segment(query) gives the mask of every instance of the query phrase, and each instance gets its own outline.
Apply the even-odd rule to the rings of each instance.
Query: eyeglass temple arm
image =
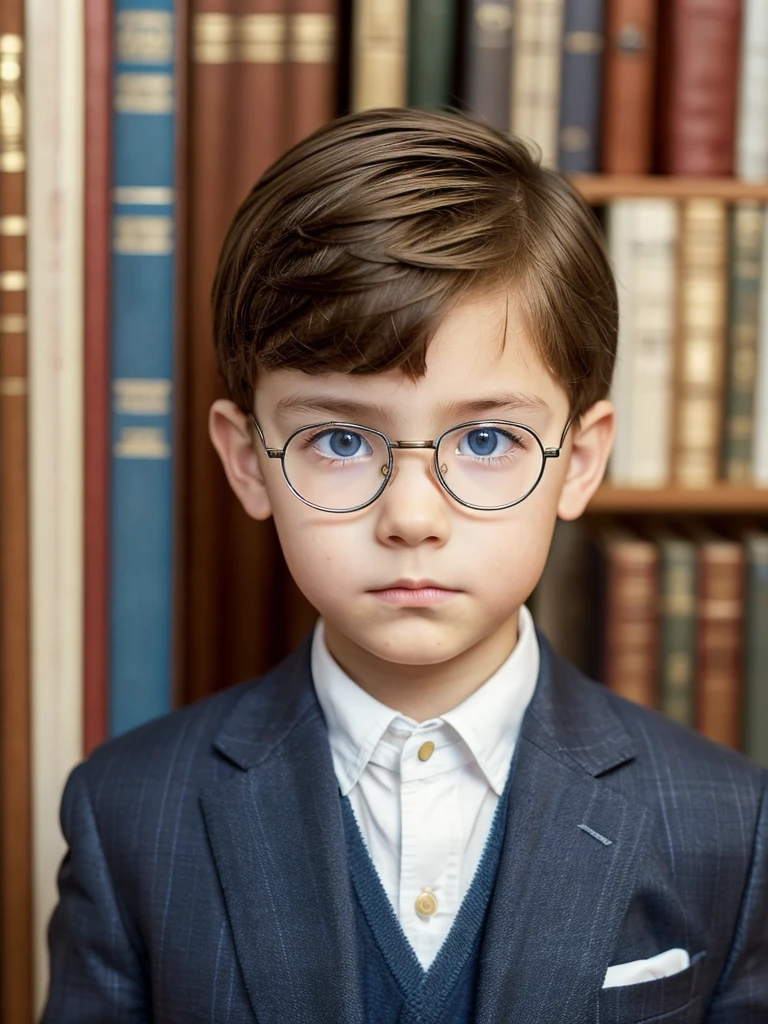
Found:
[[[265,452],[269,458],[282,458],[284,454],[285,449],[271,448],[267,446],[262,430],[254,415],[250,414],[250,419],[257,433]]]
[[[561,437],[559,446],[555,448],[548,448],[544,449],[544,458],[559,458],[564,444],[565,438],[569,429],[572,424],[574,417],[571,417],[566,424]]]

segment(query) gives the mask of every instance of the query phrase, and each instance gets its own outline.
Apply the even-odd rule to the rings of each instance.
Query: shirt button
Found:
[[[419,758],[422,762],[426,762],[432,755],[436,745],[431,741],[427,741],[419,748],[418,755]]]
[[[430,888],[424,888],[417,897],[415,903],[416,912],[423,917],[431,917],[437,910],[438,906],[437,899]]]

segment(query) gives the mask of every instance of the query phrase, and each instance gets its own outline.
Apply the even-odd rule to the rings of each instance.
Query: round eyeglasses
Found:
[[[558,448],[546,448],[536,433],[526,425],[504,420],[488,420],[467,422],[448,429],[435,440],[415,441],[393,441],[380,431],[353,423],[325,422],[304,426],[290,434],[283,448],[269,448],[255,416],[250,417],[268,457],[281,460],[285,479],[292,492],[304,503],[317,510],[336,513],[354,512],[369,506],[382,494],[392,476],[394,463],[393,450],[434,449],[434,467],[437,478],[448,494],[463,506],[477,510],[494,511],[510,508],[526,499],[540,482],[548,459],[559,457],[572,419],[565,425]]]

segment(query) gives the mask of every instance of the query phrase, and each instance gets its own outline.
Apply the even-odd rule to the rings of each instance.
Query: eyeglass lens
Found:
[[[382,490],[388,475],[390,455],[386,441],[377,433],[357,427],[322,425],[303,429],[291,438],[284,455],[284,472],[292,488],[309,503],[331,511],[348,511],[369,503]],[[541,446],[535,435],[525,427],[492,422],[455,428],[442,437],[437,453],[437,462],[444,486],[460,501],[482,508],[496,508],[514,503],[524,497],[537,483],[542,471],[544,458]]]

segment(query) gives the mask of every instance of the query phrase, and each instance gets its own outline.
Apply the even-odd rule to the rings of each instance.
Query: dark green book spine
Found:
[[[661,586],[660,710],[670,718],[684,725],[693,726],[694,718],[696,632],[696,547],[694,542],[681,538],[660,539]]]
[[[728,323],[728,365],[723,460],[724,474],[729,481],[745,483],[751,481],[752,476],[757,339],[760,310],[760,287],[763,216],[759,203],[745,202],[733,206],[730,222],[730,303]]]
[[[457,33],[458,0],[411,0],[409,13],[408,102],[410,106],[426,108],[443,108],[451,105]]]
[[[745,720],[744,724],[745,754],[768,768],[768,667],[768,533],[752,533],[745,537],[747,564],[747,586],[745,660]]]

